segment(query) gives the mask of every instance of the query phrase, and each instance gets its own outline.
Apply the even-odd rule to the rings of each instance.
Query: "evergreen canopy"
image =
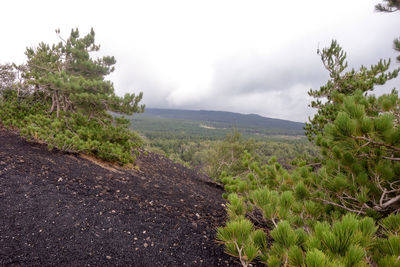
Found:
[[[111,55],[95,59],[91,57],[91,53],[99,51],[100,47],[95,41],[95,33],[92,29],[85,37],[81,37],[77,28],[71,31],[69,38],[65,40],[60,36],[60,31],[56,29],[61,41],[57,44],[50,45],[45,43],[40,43],[37,47],[27,48],[26,52],[27,60],[26,64],[20,66],[12,65],[2,65],[0,71],[2,78],[0,96],[0,120],[6,125],[19,128],[21,133],[27,137],[39,140],[48,144],[50,148],[54,147],[66,151],[92,154],[106,160],[128,163],[133,161],[132,149],[141,145],[141,140],[137,135],[128,129],[129,121],[122,117],[114,118],[109,112],[131,115],[144,110],[144,105],[139,105],[142,98],[142,92],[137,95],[127,93],[122,98],[115,94],[112,82],[104,78],[113,72],[116,61]]]

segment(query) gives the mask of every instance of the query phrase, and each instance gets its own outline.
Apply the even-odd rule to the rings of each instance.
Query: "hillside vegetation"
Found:
[[[399,109],[400,99],[396,90],[378,97],[372,94],[374,87],[398,76],[399,68],[390,71],[390,60],[386,61],[382,60],[369,68],[362,66],[357,70],[347,70],[346,54],[336,41],[332,41],[330,46],[318,52],[330,78],[327,83],[318,90],[310,90],[308,94],[314,98],[310,106],[317,108],[317,113],[306,126],[306,135],[320,150],[320,164],[309,164],[306,160],[298,162],[298,167],[292,171],[287,170],[273,158],[266,164],[257,160],[251,152],[243,151],[241,164],[220,173],[219,179],[225,185],[228,219],[226,226],[218,228],[218,239],[225,244],[227,253],[236,257],[244,267],[252,262],[257,261],[268,266],[294,266],[305,267],[330,266],[334,267],[370,266],[391,267],[400,265],[400,116]],[[400,9],[400,2],[388,0],[375,8],[380,11],[396,11]],[[399,40],[395,40],[395,48],[399,50]]]
[[[283,135],[304,135],[304,124],[302,123],[285,120],[268,118],[253,114],[243,114],[230,112],[199,110],[200,111],[190,110],[163,109],[147,108],[145,112],[133,117],[133,124],[140,129],[140,126],[135,123],[137,121],[144,121],[144,119],[156,118],[169,119],[168,122],[172,120],[178,120],[182,122],[197,122],[200,128],[216,130],[225,130],[235,128],[242,132],[247,134],[260,135],[282,134]],[[173,127],[169,127],[168,130],[173,130]]]
[[[347,55],[335,39],[330,46],[318,51],[323,67],[330,73],[327,83],[318,89],[312,89],[307,93],[314,99],[309,105],[316,109],[316,114],[305,126],[305,133],[313,148],[307,152],[308,143],[282,142],[276,146],[267,139],[261,140],[250,139],[245,135],[291,132],[293,136],[300,124],[286,122],[283,130],[282,121],[271,120],[272,124],[279,123],[279,131],[268,129],[260,130],[258,122],[265,119],[252,115],[234,120],[231,113],[189,112],[165,111],[166,119],[154,114],[160,110],[150,111],[152,117],[145,115],[137,121],[142,124],[144,138],[149,140],[152,149],[166,154],[172,159],[199,167],[225,188],[227,223],[217,229],[217,238],[225,247],[226,253],[235,257],[243,267],[254,263],[275,267],[281,266],[314,267],[324,266],[331,267],[400,267],[400,100],[397,90],[376,97],[374,88],[398,77],[400,68],[391,66],[391,60],[382,60],[369,67],[361,66],[357,69],[348,69]],[[129,120],[119,114],[141,113],[144,107],[139,105],[142,95],[127,94],[123,97],[115,96],[112,84],[103,77],[112,72],[115,59],[110,57],[94,60],[88,54],[99,49],[94,43],[94,31],[81,39],[77,30],[73,30],[69,39],[51,47],[45,44],[26,50],[27,63],[21,66],[2,65],[0,71],[2,79],[0,90],[0,121],[7,126],[15,128],[26,138],[44,142],[49,148],[56,147],[63,151],[82,152],[107,160],[124,164],[133,162],[135,153],[142,143],[137,134],[129,130]],[[400,2],[396,0],[384,0],[375,10],[382,12],[395,12],[400,10]],[[233,125],[239,129],[229,133],[223,140],[219,134],[205,136],[216,130],[229,128]],[[284,153],[275,158],[266,151],[271,148],[284,148]],[[161,135],[170,123],[175,127],[169,138]],[[289,150],[295,148],[304,156],[288,158]],[[395,39],[394,48],[400,52],[400,39]],[[256,124],[253,128],[245,124],[246,118]],[[158,181],[154,179],[144,185],[151,186]],[[211,121],[204,119],[211,114],[216,117]],[[294,164],[294,168],[287,167],[287,160]],[[312,154],[316,146],[318,155]],[[184,241],[190,240],[190,236],[185,236]]]
[[[147,109],[144,113],[126,117],[131,120],[132,128],[143,136],[147,149],[164,155],[175,161],[197,169],[212,177],[216,177],[214,162],[222,159],[223,155],[218,151],[229,143],[237,143],[249,151],[253,151],[260,161],[266,162],[275,155],[281,162],[288,165],[300,155],[309,158],[315,158],[317,154],[316,147],[309,142],[304,134],[304,124],[290,121],[266,118],[256,115],[247,115],[229,112],[156,109]],[[234,152],[233,158],[231,152],[225,151],[227,155],[231,155],[231,159],[227,164],[232,164],[241,160],[241,152]],[[253,122],[247,118],[254,118]],[[227,167],[216,167],[223,169]]]
[[[0,65],[0,120],[5,126],[17,128],[24,137],[46,143],[50,149],[55,147],[61,150],[72,152],[81,152],[93,155],[102,159],[123,164],[132,163],[135,158],[131,151],[141,146],[141,139],[128,128],[129,121],[121,117],[115,118],[109,114],[110,111],[130,115],[134,113],[143,112],[144,106],[139,104],[142,98],[142,94],[125,94],[124,98],[115,95],[113,84],[104,78],[114,71],[115,57],[109,56],[95,59],[91,58],[92,53],[99,51],[100,46],[95,43],[95,34],[93,30],[84,37],[80,37],[78,29],[71,31],[69,38],[65,40],[60,36],[60,43],[52,45],[41,43],[35,47],[26,49],[27,62],[21,65],[10,64]],[[56,34],[61,34],[57,29]]]

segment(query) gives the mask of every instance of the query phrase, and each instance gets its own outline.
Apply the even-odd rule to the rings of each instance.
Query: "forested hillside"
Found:
[[[60,264],[73,265],[76,254],[92,265],[104,265],[115,256],[114,265],[155,263],[159,265],[228,265],[232,263],[216,253],[214,238],[243,266],[264,265],[270,267],[400,267],[400,96],[395,88],[389,93],[376,92],[376,88],[398,78],[400,57],[394,65],[390,59],[383,59],[374,64],[350,69],[346,53],[337,40],[316,51],[328,76],[326,84],[308,91],[315,114],[306,124],[228,112],[150,109],[143,115],[133,113],[143,113],[142,93],[119,96],[114,92],[114,84],[105,77],[113,72],[116,61],[112,56],[92,57],[101,47],[95,43],[94,30],[82,37],[76,28],[66,40],[56,30],[61,42],[52,45],[41,43],[24,51],[27,58],[25,64],[0,64],[0,137],[6,145],[0,147],[0,175],[2,204],[0,240],[8,252],[0,252],[0,264],[19,264],[19,258],[40,265],[49,265],[48,257]],[[63,248],[59,234],[69,230],[76,226],[66,241],[75,253],[59,262],[56,252],[48,253],[48,248]],[[400,0],[384,0],[374,8],[379,12],[399,14]],[[96,239],[96,247],[85,256],[79,253]],[[400,52],[400,37],[392,42],[395,51]],[[110,239],[114,245],[106,250],[101,252]],[[37,262],[37,248],[44,263]],[[215,198],[220,193],[222,203]],[[84,211],[93,213],[87,218]],[[82,161],[81,156],[93,162]],[[225,224],[220,220],[226,214]],[[80,218],[78,223],[71,214]],[[46,207],[50,212],[41,213]],[[220,213],[223,206],[226,213]]]
[[[259,130],[261,134],[264,132],[288,134],[302,134],[304,125],[303,123],[296,122],[285,120],[268,118],[255,114],[244,114],[220,111],[194,110],[161,109],[151,108],[147,108],[143,114],[135,116],[136,118],[147,117],[163,118],[180,120],[201,122],[206,126],[218,128],[234,128],[252,130]]]
[[[215,179],[212,164],[217,149],[227,143],[233,143],[243,144],[248,151],[254,151],[258,159],[266,163],[273,155],[287,166],[297,157],[301,155],[310,158],[317,157],[316,147],[309,142],[304,134],[303,123],[267,118],[252,114],[248,115],[230,112],[159,109],[147,109],[142,113],[127,117],[131,122],[132,128],[140,134],[144,139],[146,147],[150,150],[164,155],[175,161],[197,169]],[[242,157],[238,153],[235,157]]]

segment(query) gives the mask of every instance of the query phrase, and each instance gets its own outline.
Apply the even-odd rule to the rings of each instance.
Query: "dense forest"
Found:
[[[143,137],[146,149],[166,156],[175,161],[200,171],[215,179],[215,174],[211,171],[214,159],[216,159],[216,153],[223,147],[236,144],[243,147],[240,151],[235,151],[235,160],[239,160],[244,150],[251,152],[262,162],[266,162],[275,155],[282,164],[290,166],[292,162],[301,157],[306,157],[311,160],[317,157],[317,148],[308,141],[304,133],[304,124],[290,121],[266,118],[256,115],[247,115],[229,112],[155,109],[147,109],[144,113],[126,117],[131,121],[132,128]]]
[[[309,95],[314,99],[309,105],[316,109],[316,114],[305,126],[306,138],[279,140],[275,137],[265,137],[267,132],[262,133],[262,138],[249,138],[249,132],[230,130],[228,134],[211,136],[193,129],[195,124],[175,124],[176,131],[167,136],[161,136],[162,120],[154,119],[141,136],[129,129],[129,118],[120,115],[144,112],[144,106],[139,104],[143,95],[127,94],[123,97],[115,95],[112,83],[104,78],[114,70],[115,59],[109,56],[94,60],[90,54],[100,49],[94,41],[94,31],[81,38],[77,29],[72,31],[70,37],[53,46],[43,43],[26,51],[27,61],[24,65],[5,64],[0,67],[0,122],[7,127],[17,129],[25,138],[47,144],[49,149],[56,148],[64,151],[88,154],[129,167],[141,147],[146,146],[184,164],[201,169],[225,188],[223,196],[227,201],[227,223],[217,229],[217,240],[224,244],[227,253],[237,258],[244,267],[256,262],[270,266],[347,266],[376,266],[385,267],[400,266],[400,99],[395,88],[391,93],[378,96],[374,94],[375,87],[397,77],[400,70],[399,66],[392,67],[390,60],[381,60],[375,65],[348,70],[347,54],[335,40],[327,47],[318,51],[322,64],[329,74],[329,80],[318,89],[309,90]],[[397,12],[400,8],[399,0],[385,0],[375,8],[380,12]],[[400,39],[395,39],[394,48],[400,52]],[[205,126],[219,128],[213,123]]]
[[[231,112],[200,110],[188,110],[166,109],[146,108],[145,112],[137,115],[133,117],[133,123],[139,119],[160,118],[191,122],[200,122],[203,127],[208,127],[208,129],[227,129],[236,128],[249,133],[264,135],[269,134],[283,134],[296,135],[304,133],[304,124],[302,123],[279,119],[268,118],[255,114],[243,114]]]

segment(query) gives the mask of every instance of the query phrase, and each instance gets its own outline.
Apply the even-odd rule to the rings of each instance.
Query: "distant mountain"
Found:
[[[194,121],[198,121],[212,124],[213,126],[224,125],[227,127],[250,128],[258,128],[295,131],[303,132],[304,123],[297,122],[286,120],[276,119],[265,117],[255,114],[242,114],[238,113],[221,111],[195,110],[160,109],[158,108],[147,108],[143,114],[135,115],[136,116],[147,116],[160,118],[184,120]]]
[[[147,135],[151,132],[167,133],[172,134],[178,134],[186,136],[225,136],[233,127],[243,133],[254,137],[258,136],[275,135],[304,135],[303,123],[296,122],[285,120],[268,118],[253,114],[244,114],[220,111],[194,110],[160,109],[158,108],[147,108],[143,114],[135,114],[132,118],[133,128]]]

